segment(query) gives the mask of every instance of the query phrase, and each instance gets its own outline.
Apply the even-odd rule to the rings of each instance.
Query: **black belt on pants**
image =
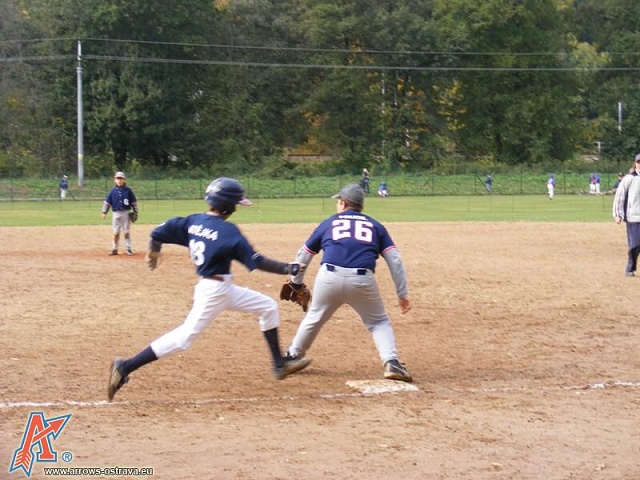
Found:
[[[368,271],[367,269],[354,269],[357,275],[366,275]],[[334,272],[336,269],[336,266],[335,266],[331,264],[325,264],[327,271]],[[347,270],[346,268],[342,267],[338,267],[337,268],[341,268]]]
[[[206,276],[202,278],[214,280],[222,282],[224,282],[224,277],[223,277],[219,275],[214,275],[210,276]]]

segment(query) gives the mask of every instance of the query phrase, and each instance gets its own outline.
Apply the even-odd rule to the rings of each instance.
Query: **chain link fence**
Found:
[[[546,184],[549,174],[524,172],[492,175],[492,185],[490,194],[485,188],[485,175],[475,174],[443,175],[426,173],[422,174],[393,174],[382,176],[371,175],[369,186],[370,194],[375,194],[381,181],[385,181],[391,196],[496,195],[534,195],[547,193]],[[243,184],[249,198],[327,197],[339,191],[344,184],[360,182],[360,176],[343,175],[330,177],[309,177],[305,176],[277,179],[269,179],[252,176],[237,176],[238,180]],[[130,175],[126,181],[139,199],[202,199],[207,186],[213,178],[179,179],[138,179]],[[44,178],[1,178],[0,183],[0,202],[27,201],[55,201],[60,199],[58,179]],[[83,187],[77,186],[77,179],[70,176],[67,200],[101,200],[114,185],[113,178],[85,179]],[[589,194],[590,174],[566,171],[555,173],[557,195]],[[617,179],[617,172],[601,173],[600,194],[610,194]]]

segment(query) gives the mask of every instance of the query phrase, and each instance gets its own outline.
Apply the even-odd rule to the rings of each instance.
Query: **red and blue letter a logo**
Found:
[[[9,469],[10,473],[21,468],[28,478],[30,477],[34,461],[43,462],[57,462],[57,452],[53,450],[51,441],[56,439],[66,425],[71,416],[71,414],[61,416],[48,419],[44,418],[43,412],[31,412],[24,434],[21,446],[15,451],[12,462]],[[34,459],[34,448],[36,448],[35,455]]]

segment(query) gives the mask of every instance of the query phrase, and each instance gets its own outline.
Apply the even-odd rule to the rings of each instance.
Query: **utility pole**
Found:
[[[84,180],[84,176],[83,159],[84,155],[83,136],[83,106],[82,99],[83,95],[82,90],[82,75],[83,71],[82,66],[82,56],[81,43],[78,39],[77,46],[77,153],[78,175],[78,186],[83,188]]]
[[[622,102],[618,102],[618,130],[621,134],[622,130],[622,114],[623,106]]]

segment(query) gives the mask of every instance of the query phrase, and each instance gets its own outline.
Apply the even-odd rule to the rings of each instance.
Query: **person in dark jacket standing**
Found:
[[[492,185],[493,181],[491,175],[489,174],[488,173],[485,179],[485,188],[488,194],[492,192]]]
[[[370,189],[370,175],[368,169],[364,168],[362,174],[361,180],[360,181],[360,185],[363,190],[365,193],[369,193]]]
[[[68,177],[67,175],[63,175],[59,182],[59,188],[60,200],[65,200],[66,198],[69,185],[68,182]]]

